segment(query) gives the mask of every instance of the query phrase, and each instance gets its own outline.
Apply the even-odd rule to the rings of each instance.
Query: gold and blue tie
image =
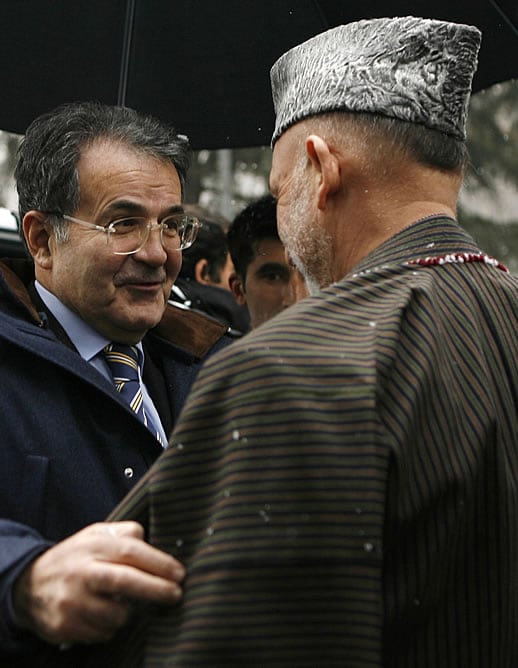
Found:
[[[139,377],[139,352],[137,348],[127,344],[111,343],[102,350],[111,372],[116,389],[138,417],[162,444],[162,439],[159,432],[150,421],[147,416],[144,407],[142,388]]]

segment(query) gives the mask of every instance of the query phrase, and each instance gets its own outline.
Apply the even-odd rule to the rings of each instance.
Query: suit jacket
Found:
[[[390,668],[512,668],[518,665],[518,280],[482,256],[474,241],[451,219],[428,218],[406,228],[369,255],[350,274],[315,297],[305,299],[212,358],[200,373],[167,450],[111,517],[144,521],[151,542],[186,562],[188,572],[182,604],[171,608],[142,610],[134,625],[98,655],[110,657],[112,666],[196,666]]]
[[[52,317],[34,306],[27,288],[33,278],[32,267],[22,260],[0,265],[0,513],[3,519],[0,523],[0,661],[5,652],[9,668],[19,665],[10,653],[31,649],[26,662],[29,666],[60,665],[61,655],[56,651],[32,646],[28,638],[11,628],[6,606],[12,582],[30,560],[54,541],[58,541],[93,522],[103,520],[146,471],[163,450],[106,378],[80,357]],[[145,336],[143,343],[146,354],[146,380],[166,430],[172,428],[198,370],[206,357],[230,341],[224,335],[226,328],[203,316],[169,306],[161,323]]]

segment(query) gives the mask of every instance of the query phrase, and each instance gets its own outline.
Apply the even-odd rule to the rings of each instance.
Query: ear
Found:
[[[324,210],[326,206],[328,198],[340,189],[340,163],[337,157],[327,142],[321,137],[317,135],[311,135],[306,138],[305,147],[308,158],[319,176],[317,195],[318,194],[317,205],[320,210]]]
[[[203,284],[209,284],[210,282],[208,275],[208,259],[202,258],[195,263],[194,270],[194,277],[197,282]]]
[[[47,221],[47,215],[41,211],[31,210],[25,214],[22,223],[23,232],[27,245],[29,251],[36,265],[44,269],[50,269],[52,265],[52,258],[51,241],[53,238],[51,225]]]
[[[232,293],[238,305],[246,305],[246,295],[243,282],[241,278],[237,273],[234,272],[229,275],[229,286]]]

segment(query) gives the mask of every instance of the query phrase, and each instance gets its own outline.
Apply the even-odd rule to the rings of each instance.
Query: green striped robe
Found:
[[[474,241],[452,220],[435,217],[418,222],[384,243],[339,283],[303,301],[212,358],[200,374],[167,450],[112,517],[143,521],[151,542],[185,562],[189,571],[183,603],[175,608],[142,610],[136,627],[108,648],[114,666],[193,666],[392,668],[516,668],[518,664],[518,570],[517,279],[489,264],[477,262],[422,266],[406,265],[407,260],[460,252],[479,253]]]

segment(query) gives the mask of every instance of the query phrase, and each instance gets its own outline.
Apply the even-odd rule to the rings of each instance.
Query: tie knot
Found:
[[[115,382],[120,381],[138,380],[138,370],[139,352],[136,346],[132,346],[127,344],[110,343],[103,351],[106,360],[109,366]]]

